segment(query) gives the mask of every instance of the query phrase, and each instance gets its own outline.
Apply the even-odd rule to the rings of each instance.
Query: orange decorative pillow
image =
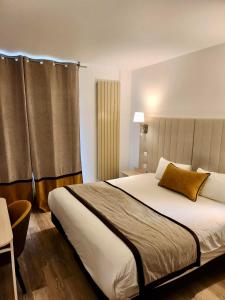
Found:
[[[204,183],[210,175],[210,173],[199,173],[192,171],[188,171],[177,167],[170,163],[167,167],[158,185],[182,194],[188,198],[193,201],[196,201],[199,192],[203,186]]]

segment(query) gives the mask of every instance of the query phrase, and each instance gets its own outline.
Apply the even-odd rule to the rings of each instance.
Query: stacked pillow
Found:
[[[225,174],[213,172],[210,172],[200,168],[198,168],[197,172],[200,173],[204,173],[208,172],[210,173],[210,177],[208,179],[200,192],[200,195],[207,198],[221,202],[225,203]]]
[[[174,163],[167,160],[161,157],[156,171],[155,177],[160,180],[158,184],[160,186],[174,191],[182,194],[192,201],[196,201],[199,193],[204,184],[208,177],[209,177],[210,173],[206,172],[198,173],[191,170],[191,165]]]
[[[198,195],[217,201],[225,203],[225,174],[208,171],[200,168],[197,169],[197,172],[192,171],[192,165],[175,163],[167,160],[161,157],[159,161],[155,176],[159,181],[158,185],[182,194],[191,200],[196,201]]]
[[[199,173],[182,169],[170,163],[167,167],[159,183],[159,186],[172,190],[181,194],[185,196],[189,199],[193,201],[196,201],[200,190],[204,183],[206,181],[210,174],[208,173]]]
[[[160,180],[162,177],[167,167],[170,163],[174,163],[172,164],[175,165],[175,166],[185,170],[191,171],[192,170],[191,165],[185,164],[181,164],[172,162],[167,160],[162,157],[161,157],[159,161],[155,176],[156,178]]]

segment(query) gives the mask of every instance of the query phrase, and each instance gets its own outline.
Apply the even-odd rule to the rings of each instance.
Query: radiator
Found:
[[[119,176],[119,142],[120,134],[119,136],[120,128],[120,85],[119,81],[108,81],[98,80],[97,83],[97,142],[98,140],[97,149],[97,155],[98,169],[97,176],[99,180],[106,180],[116,178]]]

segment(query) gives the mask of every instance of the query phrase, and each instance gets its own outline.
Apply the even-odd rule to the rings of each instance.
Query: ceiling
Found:
[[[225,43],[225,0],[19,0],[0,0],[0,49],[11,51],[21,51],[35,55],[46,55],[63,59],[77,59],[84,63],[119,66],[123,68],[134,69],[155,63],[218,44]]]

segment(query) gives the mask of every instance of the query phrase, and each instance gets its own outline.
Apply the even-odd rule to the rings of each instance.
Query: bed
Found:
[[[140,136],[140,153],[139,158],[140,166],[147,161],[143,154],[146,150],[149,154],[147,158],[149,173],[128,177],[110,180],[107,184],[127,194],[142,205],[152,210],[184,228],[192,235],[192,241],[197,242],[185,250],[187,252],[187,260],[196,246],[196,260],[189,264],[170,274],[165,276],[160,280],[155,280],[155,285],[150,286],[154,288],[175,280],[189,272],[195,270],[225,253],[225,198],[223,203],[199,196],[195,203],[179,194],[159,186],[155,174],[159,159],[163,156],[172,161],[190,165],[195,170],[200,168],[225,174],[225,120],[201,119],[193,119],[153,118],[149,124],[148,134]],[[70,189],[59,188],[52,191],[49,195],[49,205],[54,221],[63,231],[80,258],[82,263],[90,276],[107,298],[112,299],[131,299],[143,292],[143,281],[140,285],[140,269],[135,252],[124,239],[117,235],[104,220],[81,201]],[[166,260],[166,267],[171,261],[180,263],[180,253],[170,256],[166,252],[162,255],[164,250],[162,246],[160,254],[161,260]],[[157,254],[152,260],[158,263]],[[146,276],[144,282],[149,286]],[[164,241],[163,231],[161,241]],[[173,233],[180,238],[179,233]],[[156,226],[155,232],[159,231]],[[169,235],[164,235],[168,239]],[[222,192],[224,198],[225,192]]]
[[[76,250],[84,266],[95,282],[98,286],[109,299],[129,299],[135,297],[139,292],[136,264],[133,254],[124,242],[120,239],[91,212],[70,193],[64,188],[59,188],[52,191],[49,195],[49,206],[51,211],[60,223],[66,235],[70,242]],[[110,183],[135,197],[145,204],[159,212],[168,216],[183,224],[195,232],[198,237],[200,243],[201,261],[202,265],[219,256],[225,253],[225,204],[218,202],[199,196],[197,202],[193,202],[181,195],[172,191],[162,188],[158,186],[158,181],[153,173],[148,173],[139,175],[111,180]]]

